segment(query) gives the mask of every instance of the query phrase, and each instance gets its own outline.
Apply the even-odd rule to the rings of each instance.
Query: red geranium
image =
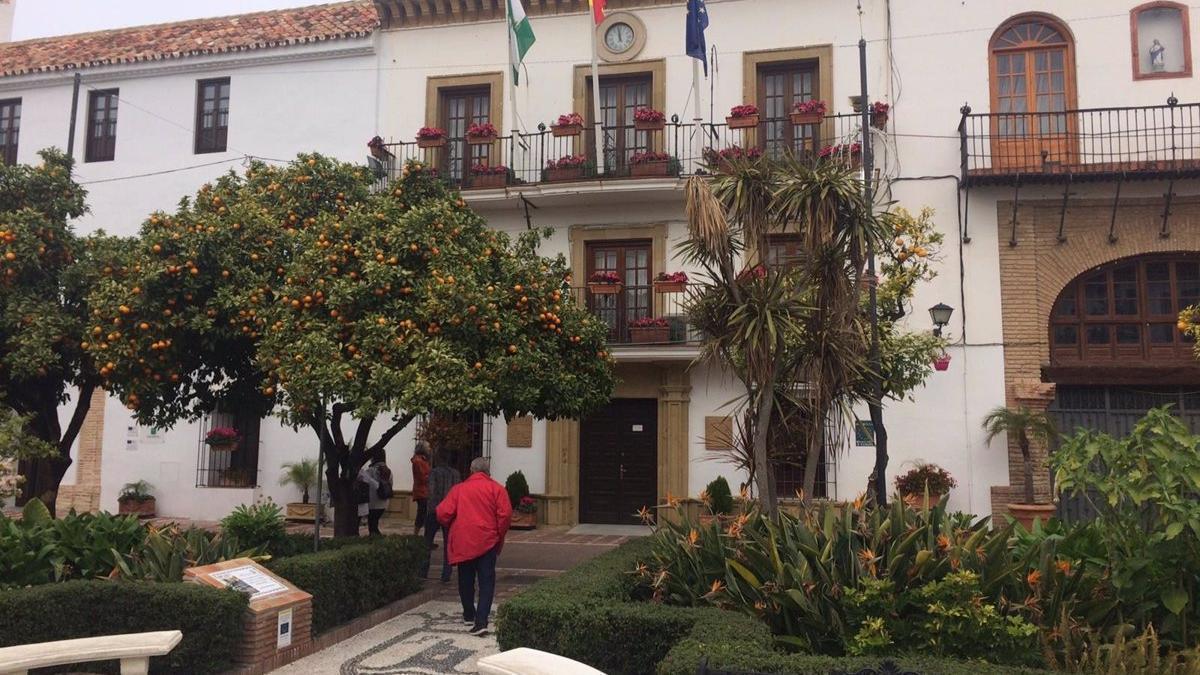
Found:
[[[660,272],[656,277],[655,280],[659,282],[670,283],[687,283],[689,279],[686,273],[682,271],[671,273]]]
[[[435,140],[443,138],[446,136],[446,131],[440,128],[434,127],[422,127],[417,133],[416,138],[420,140]]]
[[[630,158],[630,163],[634,165],[653,162],[668,161],[671,157],[666,153],[649,151],[636,153]]]
[[[793,107],[793,111],[797,113],[810,114],[816,114],[825,115],[827,111],[827,104],[822,100],[818,100],[814,99],[812,100],[797,102]]]
[[[759,110],[756,105],[749,104],[744,105],[739,105],[732,108],[729,116],[735,118],[747,117],[754,116],[759,114]]]
[[[490,123],[474,123],[469,126],[467,130],[467,137],[480,138],[494,137],[498,135],[497,129]]]
[[[669,323],[666,319],[657,317],[644,317],[630,321],[628,325],[632,328],[662,328],[669,327]]]
[[[634,113],[634,118],[636,122],[648,122],[655,123],[665,121],[665,113],[648,107],[638,107]]]
[[[547,168],[552,169],[559,169],[581,167],[586,163],[587,159],[584,155],[568,155],[556,160],[547,160]]]
[[[473,175],[489,175],[504,174],[508,172],[509,170],[507,166],[503,165],[490,166],[485,164],[477,164],[472,166],[470,170]]]
[[[571,113],[564,114],[559,116],[557,122],[557,126],[583,126],[584,121],[581,115],[572,111]]]
[[[622,279],[616,272],[610,271],[598,271],[589,276],[589,283],[604,284],[622,284]]]

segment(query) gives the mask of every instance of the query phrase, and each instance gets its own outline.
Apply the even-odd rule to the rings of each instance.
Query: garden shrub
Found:
[[[221,531],[225,536],[234,538],[243,548],[263,548],[268,550],[286,536],[286,523],[281,508],[270,499],[251,505],[241,504],[221,521]]]
[[[81,578],[94,578],[108,576],[123,557],[140,548],[146,536],[146,529],[135,516],[116,516],[106,513],[72,514],[53,520],[39,500],[28,501],[21,520],[13,520],[0,515],[0,587],[9,586],[18,587]]]
[[[706,502],[712,513],[718,515],[727,515],[732,513],[734,509],[734,504],[729,484],[723,476],[719,476],[708,484],[701,499]]]
[[[0,647],[106,635],[178,629],[183,635],[181,643],[166,656],[151,658],[151,673],[205,674],[225,672],[231,668],[233,652],[242,635],[242,622],[247,600],[239,593],[195,584],[78,580],[61,583],[0,591]],[[115,663],[109,665],[108,672],[116,672]]]
[[[527,480],[522,471],[517,470],[510,474],[505,481],[505,488],[514,509],[521,504],[521,500],[530,495],[530,490]]]
[[[364,539],[334,539],[328,544],[323,543],[320,552],[299,554],[270,560],[265,565],[272,571],[313,596],[313,633],[320,633],[413,593],[422,586],[417,572],[427,556],[423,539],[411,536],[387,536]]]

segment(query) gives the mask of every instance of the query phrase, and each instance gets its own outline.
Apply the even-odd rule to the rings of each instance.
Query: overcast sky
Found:
[[[242,13],[282,8],[319,4],[326,0],[102,0],[16,0],[16,8],[13,39],[17,40],[122,27]]]

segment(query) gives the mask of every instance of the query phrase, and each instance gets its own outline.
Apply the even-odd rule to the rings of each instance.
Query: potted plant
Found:
[[[634,120],[636,129],[646,131],[662,131],[665,127],[665,114],[659,111],[649,107],[640,107],[634,110]]]
[[[798,102],[794,105],[790,116],[793,125],[808,125],[819,124],[823,121],[827,111],[827,104],[822,100],[813,99],[811,100]]]
[[[936,371],[944,371],[948,370],[951,360],[951,356],[944,351],[934,358],[933,364]]]
[[[233,427],[217,427],[210,430],[205,437],[205,442],[212,451],[225,452],[230,452],[236,450],[240,439],[238,432]]]
[[[445,130],[435,127],[422,127],[417,133],[416,137],[418,146],[422,148],[436,148],[445,146],[447,140]]]
[[[870,105],[870,114],[871,126],[882,131],[886,128],[889,117],[890,105],[884,102],[877,101]]]
[[[1056,506],[1051,502],[1037,502],[1034,487],[1034,470],[1030,447],[1032,439],[1048,445],[1057,437],[1057,432],[1051,419],[1042,412],[1019,406],[1014,409],[999,405],[988,413],[983,422],[983,428],[987,432],[986,441],[989,442],[1001,433],[1007,433],[1010,438],[1015,434],[1023,464],[1023,502],[1008,504],[1009,513],[1027,529],[1031,529],[1034,521],[1039,518],[1044,522],[1056,513]]]
[[[154,517],[156,513],[156,499],[151,493],[152,487],[145,479],[125,484],[118,495],[119,514],[135,514],[140,518],[147,518]]]
[[[530,494],[528,484],[523,472],[518,470],[509,475],[505,482],[505,488],[509,496],[513,510],[511,520],[511,526],[516,529],[535,529],[536,523],[537,501]]]
[[[758,160],[764,155],[759,147],[742,148],[736,144],[718,151],[712,148],[705,148],[702,153],[703,159],[708,166],[724,173],[732,173],[735,163]]]
[[[861,166],[861,143],[856,142],[845,144],[839,144],[830,146],[826,146],[819,151],[818,155],[820,159],[831,161],[841,161],[854,168]]]
[[[616,272],[610,271],[597,271],[590,276],[588,282],[588,288],[591,293],[597,295],[613,295],[619,293],[623,287],[623,282],[620,276]]]
[[[760,118],[757,106],[750,104],[734,106],[731,110],[730,113],[726,118],[727,125],[730,129],[751,128],[756,127],[759,123]]]
[[[702,513],[699,518],[702,525],[709,525],[715,521],[723,524],[733,518],[734,502],[729,484],[724,477],[719,476],[709,483],[701,494],[700,499],[707,508],[708,513]]]
[[[278,483],[282,486],[293,485],[301,491],[301,503],[287,503],[286,512],[288,520],[294,520],[312,522],[316,516],[316,504],[310,504],[310,489],[315,485],[317,477],[317,462],[311,459],[305,459],[298,462],[285,463],[281,466],[283,472]]]
[[[587,161],[586,157],[582,155],[568,155],[556,160],[548,160],[546,168],[546,181],[563,181],[578,180],[582,178],[584,167]]]
[[[653,285],[654,289],[657,293],[673,293],[685,291],[689,279],[685,272],[680,271],[678,272],[668,273],[662,272],[655,276]]]
[[[553,136],[557,137],[572,136],[577,136],[581,134],[584,124],[584,120],[580,114],[573,112],[558,116],[556,124],[552,125],[551,129]]]
[[[957,483],[948,471],[935,464],[922,462],[917,464],[911,469],[895,479],[895,486],[900,495],[909,506],[928,509],[939,504],[941,500]]]
[[[649,344],[670,342],[670,325],[667,319],[659,317],[643,317],[629,322],[630,339],[631,343]]]
[[[497,188],[504,187],[508,181],[509,168],[503,165],[491,166],[484,164],[476,164],[471,167],[470,171],[471,175],[470,188]]]
[[[380,136],[376,135],[368,142],[368,146],[371,156],[381,161],[385,162],[394,159],[394,155],[387,149],[383,140]]]
[[[630,175],[636,177],[666,177],[669,173],[669,163],[672,157],[666,153],[648,151],[633,154],[630,160]]]
[[[490,123],[472,123],[468,128],[466,134],[466,142],[469,144],[485,144],[490,143],[496,139],[498,135],[497,129]]]

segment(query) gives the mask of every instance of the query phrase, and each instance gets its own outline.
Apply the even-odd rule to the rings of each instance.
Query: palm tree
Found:
[[[1006,432],[1011,436],[1015,434],[1022,455],[1024,476],[1024,499],[1026,504],[1035,504],[1033,467],[1030,447],[1032,439],[1047,444],[1058,437],[1057,431],[1051,419],[1040,411],[1034,411],[1022,405],[1014,409],[1003,406],[998,406],[988,413],[984,419],[982,427],[987,432],[986,443],[991,441],[1000,434]]]
[[[307,504],[310,498],[309,493],[310,488],[314,485],[317,479],[317,464],[315,460],[305,459],[299,462],[284,463],[281,468],[285,471],[278,482],[282,486],[293,485],[302,491],[302,503]]]

